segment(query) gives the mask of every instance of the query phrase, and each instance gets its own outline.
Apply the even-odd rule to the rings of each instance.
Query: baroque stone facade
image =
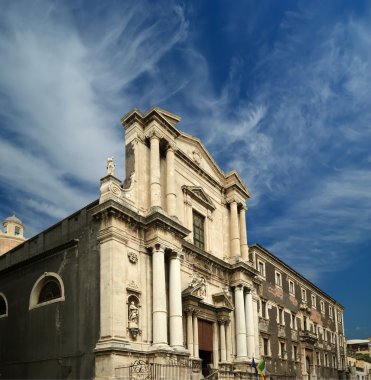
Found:
[[[54,327],[50,320],[51,335],[57,340],[63,335],[61,343],[49,348],[49,362],[33,353],[33,365],[25,363],[32,354],[26,350],[17,354],[17,343],[13,342],[14,350],[0,352],[0,371],[13,378],[11,362],[22,364],[23,377],[93,377],[97,379],[144,379],[146,373],[149,379],[246,379],[255,377],[250,362],[265,357],[270,378],[291,377],[310,379],[321,377],[339,378],[343,376],[345,352],[344,341],[343,307],[329,296],[259,245],[248,246],[245,214],[250,193],[235,170],[225,174],[217,165],[200,140],[178,130],[176,126],[181,118],[156,106],[144,114],[135,108],[123,117],[126,145],[126,179],[122,181],[115,177],[115,167],[111,157],[107,164],[107,175],[101,180],[99,200],[0,258],[0,294],[7,298],[7,317],[0,320],[0,329],[17,329],[17,322],[11,319],[23,302],[12,305],[11,292],[15,284],[16,269],[27,268],[28,276],[17,299],[33,299],[34,305],[21,313],[31,329],[41,318],[58,318]],[[61,288],[51,300],[40,299],[48,278]],[[71,335],[80,324],[89,337]],[[84,303],[85,310],[79,310],[76,302]],[[48,344],[44,340],[42,344],[46,350]],[[25,346],[31,346],[26,337]]]

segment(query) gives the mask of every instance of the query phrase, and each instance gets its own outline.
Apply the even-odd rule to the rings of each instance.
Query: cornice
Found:
[[[159,227],[165,230],[170,230],[182,239],[190,233],[190,231],[172,218],[155,209],[151,210],[150,213],[145,216],[139,215],[131,209],[119,203],[111,199],[96,206],[93,210],[93,218],[100,219],[104,217],[111,216],[125,221],[126,223],[133,224],[137,227],[150,228],[154,226]]]
[[[345,309],[344,306],[330,296],[298,272],[269,251],[258,243],[254,243],[250,245],[249,244],[249,248],[256,251],[256,253],[262,256],[268,256],[264,259],[270,262],[274,265],[276,263],[285,269],[287,275],[288,273],[293,279],[298,280],[305,284],[309,289],[312,288],[321,296],[343,310]]]

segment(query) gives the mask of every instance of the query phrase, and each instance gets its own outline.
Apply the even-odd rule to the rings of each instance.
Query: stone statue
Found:
[[[139,318],[138,307],[134,305],[136,304],[132,300],[129,306],[129,323],[133,323],[138,324]]]
[[[113,157],[108,157],[107,160],[107,174],[110,175],[114,176],[115,174],[115,165],[113,161]]]

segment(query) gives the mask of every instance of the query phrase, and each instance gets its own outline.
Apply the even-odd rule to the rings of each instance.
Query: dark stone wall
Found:
[[[37,236],[0,258],[0,292],[4,293],[8,302],[8,317],[0,318],[0,378],[55,378],[59,379],[72,378],[94,378],[94,348],[99,337],[99,248],[96,238],[99,223],[92,219],[91,210],[88,205],[88,209],[84,209]],[[55,272],[63,279],[65,293],[65,301],[57,302],[29,310],[30,293],[34,284],[45,272]]]
[[[306,347],[311,365],[317,365],[313,352],[320,352],[321,360],[321,366],[319,370],[321,378],[338,378],[338,372],[336,368],[330,368],[332,365],[332,355],[336,355],[335,345],[332,345],[332,350],[324,350],[313,346],[313,344],[302,342],[299,335],[302,328],[301,323],[301,319],[297,317],[297,338],[291,333],[290,322],[291,316],[287,311],[287,309],[296,314],[300,312],[300,305],[302,302],[301,287],[294,279],[295,276],[290,277],[274,265],[274,262],[268,260],[263,254],[261,257],[265,264],[265,279],[260,288],[260,295],[262,298],[272,302],[281,308],[286,309],[284,312],[284,332],[283,336],[279,337],[279,325],[277,321],[278,308],[274,306],[267,310],[268,316],[268,334],[261,333],[262,336],[269,338],[271,354],[271,357],[266,358],[268,371],[271,373],[271,377],[280,376],[288,377],[291,376],[300,378],[302,374],[301,364],[301,360],[296,362],[292,359],[294,346],[297,346],[298,354],[300,356],[302,347]],[[316,293],[316,308],[312,309],[312,291],[310,287],[306,285],[307,305],[310,310],[310,317],[308,317],[308,330],[309,328],[309,320],[319,324],[324,328],[328,328],[335,333],[335,322],[334,313],[332,320],[329,316],[329,304],[325,297],[321,298]],[[279,346],[281,342],[285,342],[286,355],[286,359],[282,360],[279,356]],[[275,286],[275,270],[281,273],[282,281],[282,287]],[[289,289],[289,279],[294,280],[295,284],[295,295],[290,294]],[[327,352],[329,366],[324,369],[324,353]],[[325,314],[322,314],[320,308],[320,300],[325,301]],[[319,343],[326,344],[330,344],[330,336],[326,342],[318,338]]]

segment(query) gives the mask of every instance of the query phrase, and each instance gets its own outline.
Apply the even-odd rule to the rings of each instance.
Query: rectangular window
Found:
[[[261,311],[261,315],[263,318],[267,318],[266,305],[266,301],[262,300],[261,303],[261,307],[262,307]]]
[[[324,301],[321,300],[320,303],[320,305],[321,313],[323,313],[324,315],[325,311],[325,306]]]
[[[342,324],[342,316],[340,312],[338,312],[338,323],[341,324]]]
[[[284,342],[280,342],[280,357],[283,359],[285,359],[286,350],[285,348],[285,344]]]
[[[331,306],[329,306],[329,316],[332,320],[333,316],[333,310]]]
[[[302,301],[305,302],[307,301],[307,297],[306,290],[302,288],[301,291]]]
[[[284,324],[284,312],[282,308],[277,308],[278,310],[278,323],[282,325]]]
[[[320,352],[317,352],[316,354],[317,362],[317,366],[320,366]]]
[[[258,261],[258,269],[259,273],[261,276],[265,276],[265,265],[262,261]]]
[[[312,308],[316,308],[316,297],[313,293],[311,296],[311,298]]]
[[[290,294],[295,295],[295,286],[293,281],[291,280],[289,280],[289,290]]]
[[[264,354],[265,356],[269,356],[269,342],[268,338],[263,338],[263,346]]]
[[[205,240],[205,235],[204,228],[205,220],[204,216],[203,216],[195,211],[193,211],[193,235],[194,245],[198,247],[199,248],[203,249],[206,247],[204,246]]]
[[[291,328],[295,330],[297,329],[296,319],[296,315],[293,313],[291,313]]]
[[[294,345],[293,348],[293,360],[296,361],[298,360],[298,349],[296,345]]]
[[[276,271],[275,274],[275,284],[278,286],[282,287],[282,277],[281,273],[280,273]]]
[[[328,367],[328,354],[326,353],[325,352],[324,357],[325,367]]]
[[[15,235],[20,235],[20,227],[16,226],[15,227]]]

